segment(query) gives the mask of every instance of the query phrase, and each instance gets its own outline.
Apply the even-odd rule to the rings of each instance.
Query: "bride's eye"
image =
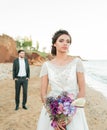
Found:
[[[67,40],[67,43],[70,44],[70,40]]]
[[[63,39],[59,39],[59,42],[63,42],[65,40]]]

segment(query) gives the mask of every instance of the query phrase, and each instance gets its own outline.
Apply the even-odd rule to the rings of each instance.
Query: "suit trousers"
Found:
[[[28,83],[28,79],[25,78],[27,77],[20,77],[16,80],[15,81],[15,100],[16,106],[19,106],[20,100],[20,95],[21,85],[23,89],[23,100],[22,104],[24,107],[27,101],[27,95]]]

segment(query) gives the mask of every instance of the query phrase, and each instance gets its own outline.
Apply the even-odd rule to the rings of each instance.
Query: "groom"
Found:
[[[13,78],[15,81],[15,100],[16,106],[15,110],[18,110],[19,108],[20,99],[20,95],[21,85],[23,89],[23,100],[22,105],[23,109],[27,110],[26,104],[27,100],[27,92],[28,84],[28,80],[30,76],[30,70],[28,61],[25,57],[25,51],[23,50],[19,50],[18,53],[18,58],[15,59],[13,63]]]

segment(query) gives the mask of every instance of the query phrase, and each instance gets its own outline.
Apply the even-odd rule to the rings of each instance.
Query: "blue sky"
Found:
[[[43,47],[46,47],[48,52],[50,51],[51,45],[51,38],[55,31],[59,30],[60,29],[64,29],[68,30],[72,37],[72,42],[69,53],[72,55],[79,55],[84,58],[89,59],[107,59],[106,48],[107,40],[106,36],[107,28],[107,18],[106,14],[107,10],[107,1],[105,0],[0,0],[0,34],[4,33],[9,35],[15,38],[18,36],[24,37],[25,36],[32,37],[33,43],[35,45],[36,41],[39,41],[41,51]]]

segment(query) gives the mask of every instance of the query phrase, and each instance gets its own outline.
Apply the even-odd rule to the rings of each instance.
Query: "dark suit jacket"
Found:
[[[13,79],[17,78],[17,76],[19,72],[19,58],[16,58],[13,63]],[[26,71],[26,77],[28,77],[29,79],[30,75],[30,70],[28,61],[25,57],[25,61]]]

